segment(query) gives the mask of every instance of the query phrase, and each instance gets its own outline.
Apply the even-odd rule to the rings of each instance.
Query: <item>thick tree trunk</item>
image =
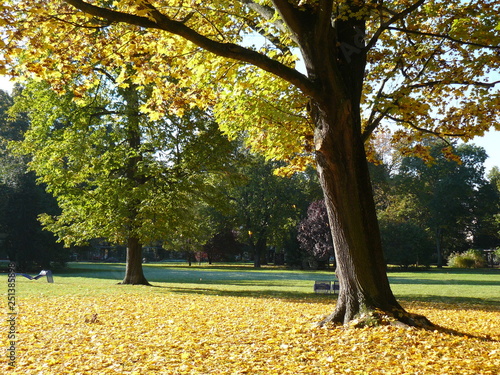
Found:
[[[143,272],[142,261],[142,245],[138,238],[130,237],[127,244],[127,255],[125,275],[123,281],[119,284],[144,285],[150,285],[146,279]]]
[[[389,284],[379,231],[365,151],[356,115],[348,99],[340,103],[333,104],[326,108],[315,105],[313,111],[316,122],[316,132],[315,136],[318,172],[324,193],[334,244],[337,263],[337,275],[340,285],[340,291],[336,309],[324,322],[346,323],[358,318],[373,320],[373,313],[384,314],[411,325],[426,326],[432,325],[425,318],[408,314],[395,299]]]
[[[361,99],[366,63],[364,44],[365,27],[364,20],[356,18],[331,22],[331,9],[326,8],[317,14],[304,15],[298,20],[299,42],[308,76],[318,89],[309,104],[310,115],[315,124],[315,144],[317,167],[324,195],[334,243],[340,291],[335,311],[322,322],[346,323],[358,319],[373,322],[373,315],[394,317],[399,321],[413,325],[425,326],[431,324],[424,318],[418,319],[404,310],[396,300],[391,290],[387,276],[364,144],[361,121]],[[356,3],[347,1],[355,14],[358,9]]]

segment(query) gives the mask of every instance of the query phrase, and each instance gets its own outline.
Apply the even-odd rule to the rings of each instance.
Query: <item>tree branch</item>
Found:
[[[268,21],[274,20],[272,19],[275,18],[276,10],[269,6],[255,3],[253,0],[238,0],[242,3],[248,6],[252,10]],[[275,26],[281,31],[285,33],[290,32],[290,31],[285,24],[282,19],[278,19],[273,21],[274,26]],[[290,35],[292,40],[297,43],[298,41],[294,35]]]
[[[441,84],[452,85],[479,86],[487,88],[492,88],[498,84],[500,84],[500,80],[498,81],[490,82],[468,81],[449,81],[438,80],[434,81],[431,81],[410,85],[407,87],[411,89],[416,88],[429,87],[439,85]]]
[[[447,136],[452,137],[462,137],[468,135],[465,133],[457,133],[459,134],[451,133],[444,133],[423,128],[418,126],[414,123],[412,121],[400,119],[389,115],[386,115],[386,117],[396,122],[402,123],[406,123],[407,124],[412,128],[423,133],[431,134],[440,138]]]
[[[379,115],[376,119],[371,119],[368,124],[363,131],[362,136],[362,142],[366,142],[375,129],[378,127],[381,122],[386,116],[390,109],[391,108],[386,108],[386,110]]]
[[[375,98],[371,113],[366,126],[362,133],[362,139],[364,143],[366,141],[381,122],[389,111],[391,107],[390,106],[385,109],[384,112],[380,113],[380,116],[375,119],[376,112],[376,107],[380,98],[384,97],[383,91],[387,82],[392,78],[392,73],[396,71],[398,63],[394,68],[387,76],[383,81],[379,89]]]
[[[495,46],[472,42],[463,41],[452,37],[446,34],[438,34],[426,32],[415,30],[410,30],[402,28],[394,27],[387,27],[387,29],[392,30],[413,34],[432,37],[437,38],[441,38],[460,44],[473,46],[483,48],[493,49],[496,50],[500,50],[500,46]]]
[[[412,5],[401,12],[394,15],[386,22],[381,25],[377,30],[371,39],[365,47],[367,51],[371,49],[377,42],[381,35],[385,30],[389,29],[392,24],[404,18],[425,3],[426,0],[419,0]]]
[[[252,64],[289,82],[297,87],[306,95],[313,97],[317,96],[317,90],[313,83],[304,75],[296,70],[253,50],[245,48],[233,43],[223,43],[212,40],[200,34],[183,23],[171,19],[146,2],[143,4],[149,8],[151,18],[143,17],[98,7],[81,0],[63,0],[78,9],[88,14],[115,22],[126,23],[146,28],[162,30],[180,36],[207,51],[215,54],[219,56],[233,59]]]
[[[291,1],[285,0],[272,0],[273,4],[283,20],[288,27],[290,32],[292,33],[292,37],[295,40],[300,40],[299,36],[303,34],[303,22],[304,12],[301,12],[298,8],[294,7]]]

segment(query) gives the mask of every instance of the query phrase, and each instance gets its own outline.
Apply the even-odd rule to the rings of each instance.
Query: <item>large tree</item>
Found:
[[[375,130],[392,122],[403,127],[395,135],[396,140],[410,141],[431,133],[442,137],[460,136],[467,140],[498,124],[498,83],[486,75],[500,65],[498,57],[500,34],[498,23],[499,1],[425,0],[370,1],[352,0],[194,1],[187,3],[170,0],[91,1],[75,0],[36,2],[15,0],[4,6],[8,63],[22,62],[24,74],[42,75],[56,83],[68,71],[79,69],[84,73],[86,64],[99,61],[120,66],[130,62],[138,67],[137,82],[157,82],[156,94],[172,98],[172,84],[186,87],[180,98],[198,103],[213,104],[222,127],[229,133],[244,128],[250,144],[270,156],[293,161],[300,167],[308,157],[304,152],[313,150],[324,194],[334,241],[341,289],[336,309],[325,321],[347,322],[364,312],[382,310],[409,324],[430,324],[405,312],[396,300],[390,288],[385,268],[367,164],[365,144]],[[245,37],[253,32],[262,34],[267,41],[261,46],[251,47]],[[175,82],[160,81],[157,71],[168,71],[176,78]],[[296,69],[294,52],[301,56],[305,68]],[[93,81],[82,79],[82,88],[91,86]],[[157,110],[152,100],[151,111]]]
[[[431,143],[431,151],[432,161],[425,163],[421,158],[409,157],[403,158],[399,171],[393,178],[400,198],[405,200],[412,196],[417,203],[414,207],[412,218],[405,218],[412,220],[423,228],[427,228],[435,245],[436,260],[439,267],[445,265],[445,257],[453,252],[459,252],[483,244],[487,247],[486,242],[495,243],[494,231],[491,227],[491,223],[498,207],[498,196],[492,185],[484,176],[484,163],[487,157],[486,153],[483,148],[477,146],[464,144],[454,147],[454,153],[460,157],[460,161],[450,160],[444,157],[440,150],[447,145],[436,141]],[[394,218],[398,215],[394,212],[390,215]]]
[[[218,164],[230,150],[227,139],[222,136],[209,116],[197,109],[191,109],[181,117],[171,115],[155,121],[140,115],[139,109],[145,93],[132,84],[112,90],[108,81],[111,75],[107,73],[103,78],[102,87],[94,92],[93,98],[76,105],[74,93],[58,96],[44,84],[35,83],[28,85],[17,99],[17,109],[29,113],[31,124],[23,142],[14,147],[19,152],[31,155],[30,167],[56,198],[62,211],[59,215],[42,215],[41,219],[46,228],[57,234],[66,245],[81,244],[96,237],[127,245],[127,258],[125,274],[122,284],[149,284],[142,270],[142,244],[174,237],[200,235],[195,224],[197,202],[214,195],[215,190],[211,188],[210,179],[215,183],[213,175],[223,171]]]

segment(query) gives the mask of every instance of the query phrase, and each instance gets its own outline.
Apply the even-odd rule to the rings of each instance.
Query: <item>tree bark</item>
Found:
[[[142,285],[151,285],[146,279],[143,272],[142,261],[142,245],[137,237],[130,237],[127,242],[127,255],[125,275],[123,281],[119,284]]]
[[[387,275],[378,223],[362,133],[360,102],[366,61],[362,38],[365,26],[363,20],[337,21],[334,26],[327,26],[319,18],[314,20],[309,34],[305,34],[300,43],[308,74],[315,82],[321,94],[311,99],[309,107],[311,116],[315,124],[315,144],[317,168],[325,199],[334,245],[337,264],[336,272],[341,287],[335,311],[322,322],[347,323],[356,319],[373,319],[373,314],[396,319],[410,325],[427,326],[432,325],[427,319],[409,314],[400,305],[392,293]]]

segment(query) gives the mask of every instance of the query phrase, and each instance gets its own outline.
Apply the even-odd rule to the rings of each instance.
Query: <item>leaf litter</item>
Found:
[[[500,315],[496,306],[468,305],[461,304],[456,306],[434,303],[414,302],[406,305],[410,311],[427,316],[432,322],[464,334],[387,326],[360,328],[333,327],[317,328],[313,324],[334,307],[330,304],[299,300],[197,295],[167,294],[159,295],[144,293],[91,297],[73,296],[19,299],[16,367],[8,367],[5,354],[0,360],[0,369],[5,368],[9,374],[37,375],[90,374],[236,374],[462,374],[498,374],[500,367]],[[5,323],[1,326],[1,336],[6,338],[7,327]]]

